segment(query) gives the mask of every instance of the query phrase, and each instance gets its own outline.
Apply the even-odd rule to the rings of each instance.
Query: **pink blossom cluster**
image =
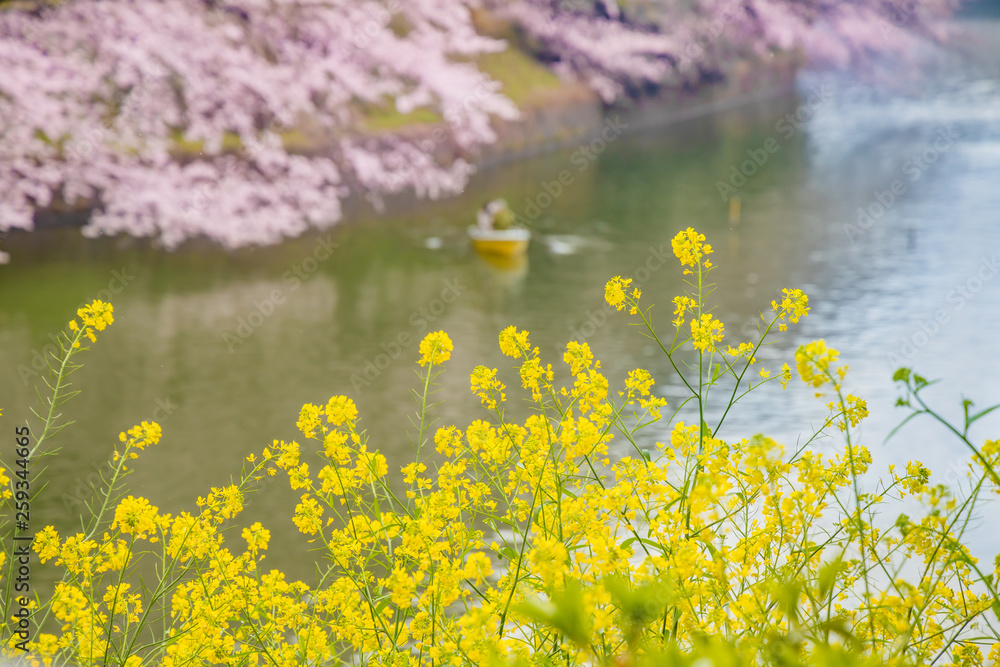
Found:
[[[870,52],[896,49],[913,35],[931,35],[931,19],[949,10],[952,0],[821,1],[817,0],[628,0],[493,0],[72,0],[28,10],[0,2],[0,230],[32,227],[36,209],[90,203],[96,206],[84,233],[153,236],[169,247],[202,235],[230,247],[274,243],[314,226],[329,226],[341,219],[341,201],[350,192],[393,193],[408,189],[431,199],[456,193],[467,183],[478,148],[495,140],[491,118],[516,119],[519,110],[474,63],[475,56],[508,48],[506,42],[478,34],[472,16],[481,3],[511,21],[528,46],[563,76],[585,81],[608,102],[658,85],[699,84],[740,54],[804,48],[817,58],[844,66]],[[427,135],[370,132],[364,128],[365,110],[392,105],[401,115],[426,107],[444,119],[443,129]],[[294,154],[281,137],[309,127],[325,140],[310,154]]]
[[[887,54],[907,54],[918,41],[943,38],[940,19],[951,15],[959,0],[705,0],[515,0],[492,0],[497,11],[516,24],[542,59],[549,61],[560,74],[588,82],[608,103],[621,96],[673,85],[697,85],[724,77],[728,65],[738,58],[765,57],[772,53],[802,50],[815,65],[830,65],[841,68],[863,66]]]
[[[86,201],[98,203],[85,232],[157,236],[170,247],[192,236],[205,235],[230,247],[273,242],[302,232],[309,225],[331,225],[341,217],[340,202],[350,187],[397,191],[411,186],[427,197],[459,192],[470,172],[467,159],[438,165],[432,147],[401,138],[369,136],[357,128],[362,107],[392,104],[402,113],[429,106],[448,120],[449,139],[468,153],[494,139],[490,117],[516,118],[517,108],[469,60],[477,54],[505,48],[505,43],[476,34],[467,5],[458,0],[410,0],[384,3],[373,0],[72,0],[39,12],[0,9],[0,229],[31,228],[35,208]],[[318,155],[294,155],[285,150],[277,131],[301,125],[317,128],[333,141]],[[178,140],[196,151],[178,154]]]

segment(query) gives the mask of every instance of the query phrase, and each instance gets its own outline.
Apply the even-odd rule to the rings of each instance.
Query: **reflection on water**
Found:
[[[801,110],[802,97],[792,96],[620,139],[543,211],[527,258],[500,261],[475,256],[464,233],[481,201],[503,196],[518,210],[562,169],[575,169],[568,151],[483,174],[463,197],[390,220],[375,219],[273,248],[230,254],[197,245],[169,255],[129,239],[83,241],[73,229],[9,237],[5,245],[14,261],[0,269],[0,399],[8,426],[23,419],[32,396],[32,360],[81,303],[108,289],[115,271],[133,276],[114,298],[117,322],[87,354],[74,386],[84,390],[67,411],[76,424],[59,437],[64,454],[51,460],[52,492],[35,506],[39,522],[72,529],[87,475],[109,455],[118,432],[160,411],[164,440],[137,463],[131,487],[165,510],[193,509],[195,496],[231,480],[246,453],[260,450],[274,438],[293,438],[299,407],[343,393],[356,399],[373,446],[400,466],[411,456],[406,430],[419,340],[431,330],[448,330],[457,347],[441,380],[439,423],[461,425],[485,415],[468,390],[469,372],[479,362],[504,369],[510,397],[521,383],[495,345],[498,332],[510,323],[525,329],[557,369],[566,340],[586,339],[614,382],[635,366],[653,369],[660,391],[674,404],[683,394],[668,364],[623,316],[604,308],[603,285],[611,275],[635,275],[660,327],[667,330],[671,298],[684,288],[668,242],[678,230],[695,225],[716,246],[717,313],[736,342],[753,333],[756,316],[785,287],[803,287],[812,298],[813,314],[759,356],[775,371],[801,342],[823,336],[851,366],[849,390],[867,399],[872,415],[862,430],[879,467],[918,457],[944,478],[956,479],[967,453],[941,429],[915,422],[883,447],[882,440],[902,416],[894,408],[893,368],[914,365],[924,376],[945,378],[934,393],[956,417],[960,394],[987,404],[1000,401],[996,330],[1000,327],[1000,225],[1000,90],[997,79],[963,74],[921,85],[921,94],[886,94],[830,79],[831,95],[798,130],[777,129],[782,119]],[[764,432],[791,445],[809,435],[826,410],[804,387],[753,395],[725,422],[724,438]],[[281,480],[250,501],[247,519],[264,521],[275,537],[271,564],[307,577],[311,569],[291,556],[303,541],[288,521],[297,498]],[[718,185],[771,138],[778,147],[738,189],[743,213],[733,228]],[[997,551],[996,537],[980,529],[977,544]],[[997,434],[997,419],[973,431],[977,438]],[[810,91],[819,81],[806,75],[801,90]],[[338,243],[325,260],[316,249]]]

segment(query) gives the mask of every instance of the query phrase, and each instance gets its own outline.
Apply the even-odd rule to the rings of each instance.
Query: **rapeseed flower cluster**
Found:
[[[80,318],[80,324],[74,319],[69,322],[69,328],[75,334],[86,336],[92,342],[96,342],[94,331],[103,331],[109,325],[113,323],[113,308],[112,304],[98,300],[79,308],[76,315]],[[80,347],[79,335],[74,340],[73,347]]]
[[[833,376],[834,369],[842,380],[847,368],[831,369],[832,364],[836,362],[839,355],[839,351],[827,347],[825,341],[820,339],[801,346],[796,350],[795,357],[797,369],[804,382],[818,388],[827,383],[837,384],[837,380]]]
[[[674,312],[675,318],[672,323],[678,329],[683,326],[687,312],[694,309],[696,305],[695,299],[685,296],[676,296],[673,300],[675,308]]]
[[[629,289],[632,283],[632,278],[625,279],[617,276],[606,284],[605,293],[605,298],[608,303],[619,311],[629,308],[629,314],[637,314],[638,310],[638,301],[641,297],[641,291],[637,288]]]
[[[772,309],[777,315],[777,320],[779,324],[779,331],[787,331],[787,322],[797,323],[801,317],[807,316],[809,311],[808,302],[808,296],[800,289],[786,289],[782,289],[783,297],[780,303],[773,299],[771,303]]]
[[[449,336],[444,331],[440,331],[427,335],[421,342],[419,348],[421,356],[419,363],[422,367],[430,364],[439,365],[445,362],[450,358],[450,354],[453,349],[453,344]]]
[[[122,534],[135,534],[140,540],[156,529],[155,519],[157,515],[157,508],[150,505],[146,498],[135,498],[130,495],[121,502],[116,509],[112,529],[118,528]]]
[[[698,233],[692,228],[688,228],[677,234],[672,240],[672,249],[682,267],[703,267],[707,269],[713,268],[711,262],[705,258],[714,251],[711,245],[704,243],[706,239],[705,235]],[[691,273],[690,269],[685,268],[685,273]]]
[[[703,314],[697,319],[691,321],[691,338],[694,348],[700,352],[703,352],[713,347],[724,338],[724,327],[722,323],[716,319],[710,314]]]
[[[871,466],[871,454],[857,439],[857,427],[869,412],[864,399],[842,392],[847,370],[822,340],[801,346],[794,356],[799,376],[809,387],[831,386],[830,419],[813,438],[842,432],[846,447],[830,453],[803,447],[791,452],[767,436],[728,437],[725,417],[743,394],[773,380],[785,387],[793,373],[787,363],[774,375],[761,367],[747,377],[765,335],[809,313],[804,293],[787,289],[760,337],[714,356],[725,332],[706,304],[709,244],[690,228],[675,237],[673,247],[683,268],[699,272],[690,293],[675,300],[673,341],[660,341],[628,280],[614,277],[605,288],[609,304],[638,318],[669,358],[687,392],[668,419],[652,373],[630,370],[616,392],[586,342],[570,342],[555,369],[523,330],[508,326],[498,337],[499,348],[514,366],[534,410],[511,420],[500,369],[475,366],[469,388],[488,412],[465,426],[444,425],[432,430],[428,397],[454,346],[444,332],[430,333],[420,344],[421,381],[412,461],[391,462],[367,440],[356,403],[345,395],[302,407],[296,419],[302,442],[278,440],[246,458],[239,479],[198,498],[194,513],[165,514],[144,498],[117,493],[124,462],[161,439],[158,425],[144,422],[121,436],[124,449],[94,521],[82,532],[61,537],[52,526],[38,532],[32,549],[64,572],[52,595],[31,611],[42,631],[30,643],[32,660],[47,665],[67,660],[80,665],[498,665],[529,664],[600,665],[724,664],[735,665],[915,665],[944,660],[969,667],[1000,658],[1000,640],[988,614],[1000,614],[996,586],[1000,565],[979,564],[961,540],[975,500],[959,500],[916,461],[870,488],[859,483]],[[299,498],[290,519],[323,555],[313,586],[263,567],[272,532],[260,523],[237,527],[256,481],[281,474]],[[1000,441],[989,440],[978,451],[978,490],[1000,463]],[[875,519],[898,501],[927,508],[921,516],[900,515],[894,524]],[[710,391],[733,392],[723,411],[706,401]],[[157,564],[152,584],[140,562]],[[690,348],[702,363],[681,363]]]

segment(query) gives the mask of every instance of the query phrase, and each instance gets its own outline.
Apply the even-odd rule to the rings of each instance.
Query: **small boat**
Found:
[[[476,226],[470,226],[467,231],[477,252],[484,254],[508,257],[523,255],[527,252],[531,234],[530,230],[522,228],[513,228],[502,230],[484,230]]]

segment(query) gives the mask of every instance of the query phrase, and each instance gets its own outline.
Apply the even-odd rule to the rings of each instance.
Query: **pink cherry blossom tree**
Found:
[[[478,0],[67,0],[59,4],[26,6],[0,2],[0,229],[31,228],[37,209],[91,203],[95,206],[85,233],[121,233],[156,237],[168,248],[202,235],[230,247],[270,243],[339,221],[342,199],[351,191],[383,194],[412,189],[419,197],[441,197],[461,191],[470,175],[478,149],[495,140],[491,118],[516,119],[519,110],[473,62],[478,55],[508,48],[505,41],[477,34],[471,10],[485,8]],[[876,53],[900,51],[912,39],[938,37],[933,22],[951,10],[952,0],[821,1],[817,0],[622,0],[482,0],[487,9],[509,21],[522,44],[564,77],[585,81],[607,102],[670,85],[700,85],[724,74],[726,63],[745,55],[802,48],[818,61],[846,67]],[[366,112],[389,107],[402,116],[424,108],[443,120],[435,132],[375,132],[366,128]]]

